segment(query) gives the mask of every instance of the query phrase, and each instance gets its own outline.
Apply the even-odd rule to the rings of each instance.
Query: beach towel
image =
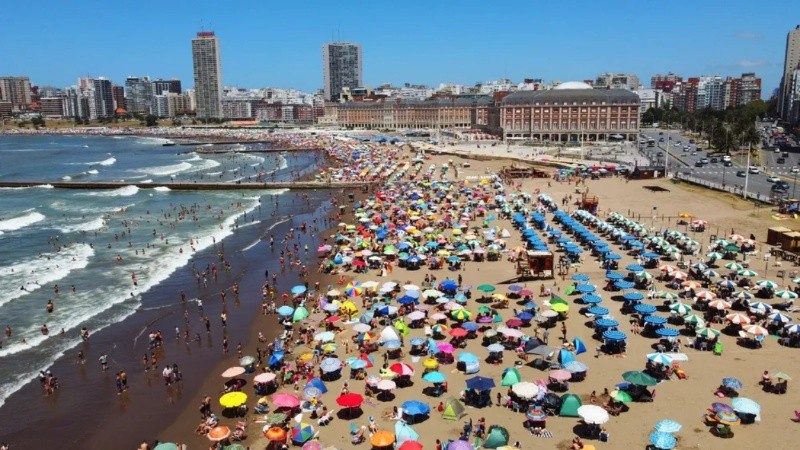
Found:
[[[539,435],[535,435],[533,436],[544,438],[552,438],[553,436],[552,432],[551,432],[548,430],[544,430]]]

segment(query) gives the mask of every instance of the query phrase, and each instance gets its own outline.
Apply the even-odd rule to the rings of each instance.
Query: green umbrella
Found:
[[[286,420],[288,416],[284,413],[273,413],[268,416],[267,421],[268,424],[278,424],[282,423]]]
[[[756,283],[756,285],[762,288],[774,289],[778,287],[778,284],[770,280],[761,280]]]
[[[748,269],[742,269],[737,272],[738,275],[742,277],[754,277],[758,275],[758,273],[752,270]]]
[[[726,268],[733,270],[740,270],[744,269],[744,266],[743,265],[739,263],[734,261],[735,262],[730,262],[726,264],[725,265]]]
[[[632,396],[627,391],[619,390],[615,390],[610,393],[610,397],[615,400],[624,403],[629,403],[633,401]]]
[[[497,289],[492,285],[488,284],[482,284],[477,287],[477,290],[487,293],[493,292]]]
[[[505,428],[495,425],[490,426],[485,440],[482,444],[482,448],[495,449],[507,445],[509,441],[510,437],[508,432]]]
[[[520,372],[516,368],[513,367],[505,369],[501,383],[501,386],[512,386],[520,382],[522,379]]]
[[[622,374],[623,379],[628,382],[635,385],[646,386],[655,386],[659,383],[655,378],[643,372],[639,371],[629,371]]]
[[[229,444],[231,445],[224,446],[223,449],[224,450],[246,450],[246,448],[240,444]]]
[[[668,292],[663,292],[662,290],[657,296],[664,299],[669,300],[676,300],[680,298],[677,294],[672,293]]]
[[[292,317],[293,322],[299,322],[303,320],[309,316],[309,311],[303,306],[298,306],[293,313],[293,319]]]
[[[738,246],[731,244],[728,245],[724,247],[724,249],[727,252],[739,252],[739,250],[740,250]]]
[[[710,339],[712,339],[720,336],[721,332],[715,329],[706,327],[707,328],[702,328],[698,330],[697,331],[696,335],[702,337]]]
[[[711,252],[706,255],[711,261],[723,258],[724,255],[718,252]]]
[[[669,309],[675,312],[680,315],[684,315],[689,314],[692,310],[690,306],[684,303],[675,303],[671,305],[670,305]]]
[[[485,305],[481,305],[478,309],[477,312],[480,314],[485,314],[493,312],[491,311],[493,310],[489,307]]]
[[[703,317],[696,314],[689,314],[685,316],[684,317],[684,322],[688,324],[692,324],[697,325],[706,323]]]

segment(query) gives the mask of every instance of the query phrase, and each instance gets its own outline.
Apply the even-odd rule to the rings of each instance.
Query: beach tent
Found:
[[[508,444],[510,437],[508,432],[505,428],[495,425],[490,426],[485,440],[482,444],[482,448],[494,449]]]
[[[504,369],[501,384],[501,386],[512,386],[515,384],[519,383],[522,379],[521,375],[517,369],[513,367]]]
[[[460,402],[460,401],[453,397],[451,397],[446,400],[442,414],[442,418],[448,420],[458,420],[466,415],[464,406]]]
[[[404,336],[407,336],[410,332],[409,326],[405,324],[402,319],[398,319],[393,323],[394,327],[398,332]]]
[[[323,394],[328,392],[328,390],[324,382],[319,378],[313,378],[305,385],[307,386],[311,386],[316,388]]]
[[[566,394],[561,398],[562,402],[559,414],[561,416],[578,417],[578,409],[582,404],[581,400],[577,395],[573,394]]]
[[[586,353],[587,349],[585,344],[580,338],[576,337],[573,340],[573,345],[575,349],[575,354],[577,355],[582,353]]]
[[[400,337],[395,329],[391,326],[387,326],[381,331],[380,335],[379,342],[382,343],[389,341],[399,341]]]
[[[401,444],[406,441],[415,441],[419,438],[419,434],[409,425],[401,420],[396,422],[395,427],[395,436],[397,444]]]

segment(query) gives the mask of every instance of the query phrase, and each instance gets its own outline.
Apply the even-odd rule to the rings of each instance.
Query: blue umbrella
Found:
[[[461,327],[468,331],[473,332],[478,330],[479,329],[479,325],[477,323],[473,322],[466,322],[462,324],[461,323]]]
[[[634,283],[622,280],[618,280],[613,284],[619,289],[630,289],[634,287]]]
[[[402,305],[408,305],[410,304],[417,303],[416,299],[409,296],[404,296],[397,299],[398,303]]]
[[[412,416],[417,415],[430,414],[430,407],[426,404],[416,400],[410,400],[402,403],[402,408],[404,413]]]
[[[424,381],[432,383],[442,383],[446,381],[446,376],[442,373],[438,371],[433,371],[425,374],[422,378]]]
[[[647,355],[647,359],[652,362],[660,364],[667,365],[671,364],[673,360],[670,356],[666,354],[661,352],[653,353]]]
[[[742,382],[739,379],[731,377],[727,377],[722,379],[722,384],[726,387],[732,389],[741,389],[743,386]]]
[[[592,314],[596,316],[600,316],[605,315],[609,313],[609,311],[607,308],[599,306],[593,306],[587,309],[587,313]]]
[[[655,325],[662,325],[667,322],[667,319],[663,317],[654,315],[649,315],[644,317],[644,322],[648,324]]]
[[[638,264],[630,264],[625,267],[626,270],[633,272],[640,272],[646,269],[642,266]]]
[[[628,242],[628,245],[634,248],[642,248],[645,246],[644,243],[643,243],[639,241],[636,240]]]
[[[660,255],[658,253],[650,252],[646,252],[641,255],[641,256],[646,259],[656,259],[660,258]]]
[[[386,349],[393,350],[401,348],[402,346],[401,342],[398,340],[388,340],[383,343],[383,345]]]
[[[358,358],[350,363],[350,367],[353,369],[363,369],[367,367],[367,362]]]
[[[611,319],[607,319],[602,318],[595,320],[595,325],[596,327],[605,328],[615,327],[619,325],[618,321]]]
[[[593,294],[586,294],[581,297],[582,301],[587,304],[596,304],[601,303],[602,299],[599,295]]]
[[[738,397],[731,400],[731,405],[734,411],[746,414],[757,415],[760,413],[760,405],[754,401],[748,398],[742,397]]]
[[[671,434],[664,432],[660,432],[656,431],[649,435],[649,439],[652,445],[656,448],[662,450],[670,450],[674,448],[677,442],[676,438]]]
[[[480,376],[476,376],[466,380],[467,388],[474,390],[480,391],[484,391],[489,390],[495,387],[495,381],[491,378],[484,377]]]
[[[603,337],[606,339],[614,341],[622,341],[626,339],[627,338],[626,334],[618,330],[607,330],[603,332]]]
[[[622,258],[619,254],[613,253],[609,253],[611,254],[607,254],[605,257],[606,260],[619,260]]]
[[[616,281],[617,280],[622,280],[625,276],[617,272],[609,271],[605,276],[607,279]]]
[[[307,386],[311,386],[315,387],[321,391],[322,393],[326,393],[329,391],[328,390],[324,382],[319,378],[313,378],[305,385]]]
[[[669,419],[663,419],[655,424],[654,429],[657,432],[671,433],[675,433],[681,430],[682,426],[681,424],[673,420]]]
[[[663,327],[657,330],[656,329],[656,334],[662,337],[676,337],[680,335],[680,333],[677,329],[669,327]]]
[[[441,284],[442,289],[447,290],[454,290],[458,288],[458,284],[456,281],[449,279],[445,279]]]
[[[582,282],[589,281],[590,278],[587,275],[583,274],[576,274],[571,277],[571,278],[573,281],[577,281]]]
[[[653,313],[657,310],[655,306],[648,304],[637,304],[634,308],[634,310],[642,314],[648,315]]]
[[[583,293],[592,293],[596,290],[595,286],[588,284],[581,284],[577,286],[575,290],[578,292]]]
[[[640,292],[639,292],[633,291],[635,292],[629,292],[624,294],[623,297],[625,301],[629,301],[634,302],[640,301],[644,299],[644,295]]]
[[[479,360],[477,356],[471,353],[465,352],[459,354],[458,360],[459,362],[463,362],[468,364],[477,363]]]
[[[294,307],[293,309],[292,307],[287,305],[283,305],[276,310],[279,315],[287,317],[292,315],[294,311]]]
[[[458,303],[465,303],[469,300],[468,299],[463,293],[459,293],[455,295],[454,300]]]
[[[490,353],[495,353],[502,352],[506,349],[503,345],[498,343],[495,343],[488,346],[487,349]]]
[[[415,338],[411,338],[409,342],[413,346],[421,345],[425,343],[427,339],[419,337],[413,337]]]
[[[584,363],[577,361],[571,361],[563,365],[563,368],[568,371],[574,373],[579,373],[586,372],[588,368]]]
[[[515,285],[509,285],[507,289],[511,292],[517,293],[524,289],[524,287],[519,285],[513,284]]]
[[[533,319],[533,314],[530,313],[531,312],[523,311],[519,313],[515,316],[524,322],[527,322]]]
[[[335,372],[340,369],[342,365],[341,361],[337,358],[327,358],[322,360],[319,367],[325,373]]]
[[[405,290],[403,297],[409,297],[415,299],[419,299],[421,295],[420,291],[416,289]]]
[[[284,357],[284,352],[280,351],[276,351],[271,355],[268,361],[268,366],[272,367],[276,365],[282,361]]]
[[[302,285],[296,285],[291,289],[291,293],[294,295],[299,295],[305,293],[307,290],[306,286]]]

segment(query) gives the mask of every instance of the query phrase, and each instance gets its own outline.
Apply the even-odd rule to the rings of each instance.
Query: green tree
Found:
[[[155,117],[157,116],[150,114],[152,115],[147,115],[145,118],[145,125],[148,127],[154,127],[159,125],[158,121],[158,117]]]

